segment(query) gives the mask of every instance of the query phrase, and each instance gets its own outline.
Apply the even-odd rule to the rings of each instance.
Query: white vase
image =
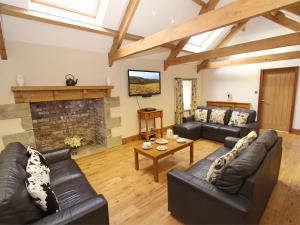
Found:
[[[110,76],[107,76],[106,79],[106,83],[109,87],[111,84],[111,80]]]
[[[18,86],[24,86],[25,82],[24,76],[20,74],[19,73],[16,77],[16,82]]]

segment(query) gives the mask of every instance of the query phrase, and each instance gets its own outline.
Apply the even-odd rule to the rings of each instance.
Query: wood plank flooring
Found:
[[[86,175],[89,181],[96,191],[103,194],[109,202],[109,209],[110,223],[114,225],[125,224],[132,224],[136,225],[143,224],[148,225],[171,224],[183,224],[171,216],[167,209],[167,194],[166,173],[173,168],[186,169],[190,167],[189,160],[189,147],[159,162],[159,183],[153,182],[152,165],[152,161],[141,156],[140,159],[140,171],[134,170],[134,161],[133,146],[142,142],[135,141],[119,147],[109,149],[99,153],[81,158],[76,160],[80,167]],[[283,144],[284,149],[279,181],[274,190],[264,215],[261,220],[261,224],[300,224],[300,136],[282,133],[284,140]],[[195,142],[195,163],[223,144],[206,140],[200,140]]]

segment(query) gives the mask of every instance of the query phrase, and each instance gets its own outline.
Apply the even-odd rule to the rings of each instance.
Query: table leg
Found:
[[[190,148],[190,163],[193,163],[194,159],[194,147],[193,143],[191,143]]]
[[[139,170],[139,164],[138,153],[135,149],[134,153],[135,163],[135,169],[138,170]]]
[[[154,180],[156,182],[158,182],[158,162],[155,158],[153,161],[153,166]]]
[[[146,132],[145,137],[147,141],[149,141],[149,137],[148,128],[148,121],[149,120],[145,119],[146,128]]]

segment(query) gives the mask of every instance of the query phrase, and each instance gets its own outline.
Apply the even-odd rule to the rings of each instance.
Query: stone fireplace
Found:
[[[3,139],[4,144],[14,141],[19,141],[26,145],[35,145],[41,151],[45,151],[61,147],[65,147],[64,140],[67,137],[72,137],[76,135],[82,138],[82,146],[98,144],[105,147],[112,147],[121,145],[122,141],[121,136],[116,137],[112,137],[112,128],[121,126],[121,117],[111,117],[111,108],[120,106],[120,102],[119,97],[110,97],[110,92],[111,86],[86,86],[82,87],[12,87],[15,97],[16,104],[8,105],[11,111],[15,105],[17,109],[21,106],[26,109],[24,118],[20,115],[23,124],[25,116],[28,129],[21,133],[4,136]],[[25,142],[30,134],[30,143]]]

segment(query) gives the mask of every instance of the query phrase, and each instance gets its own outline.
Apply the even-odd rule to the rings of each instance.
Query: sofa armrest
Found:
[[[71,153],[70,149],[66,148],[61,148],[63,149],[55,149],[44,153],[43,155],[48,163],[50,164],[58,162],[64,160],[71,159]]]
[[[190,116],[183,117],[183,123],[188,122],[196,121],[195,120],[194,115],[190,115]]]
[[[254,131],[258,134],[256,135],[259,135],[259,128],[260,126],[258,121],[255,122],[246,124],[245,126],[241,127],[240,137],[244,137],[245,136],[252,131]]]
[[[106,199],[101,195],[94,197],[86,200],[69,208],[63,209],[56,213],[47,216],[33,223],[32,225],[46,225],[79,224],[109,224],[108,205]]]
[[[224,147],[226,147],[232,149],[235,145],[240,139],[241,138],[231,137],[227,137],[225,138]]]
[[[203,180],[176,169],[173,169],[168,174],[168,207],[170,212],[176,217],[186,224],[243,224],[246,218],[246,214],[249,207],[249,202],[246,198],[229,194],[218,189],[213,185]]]

